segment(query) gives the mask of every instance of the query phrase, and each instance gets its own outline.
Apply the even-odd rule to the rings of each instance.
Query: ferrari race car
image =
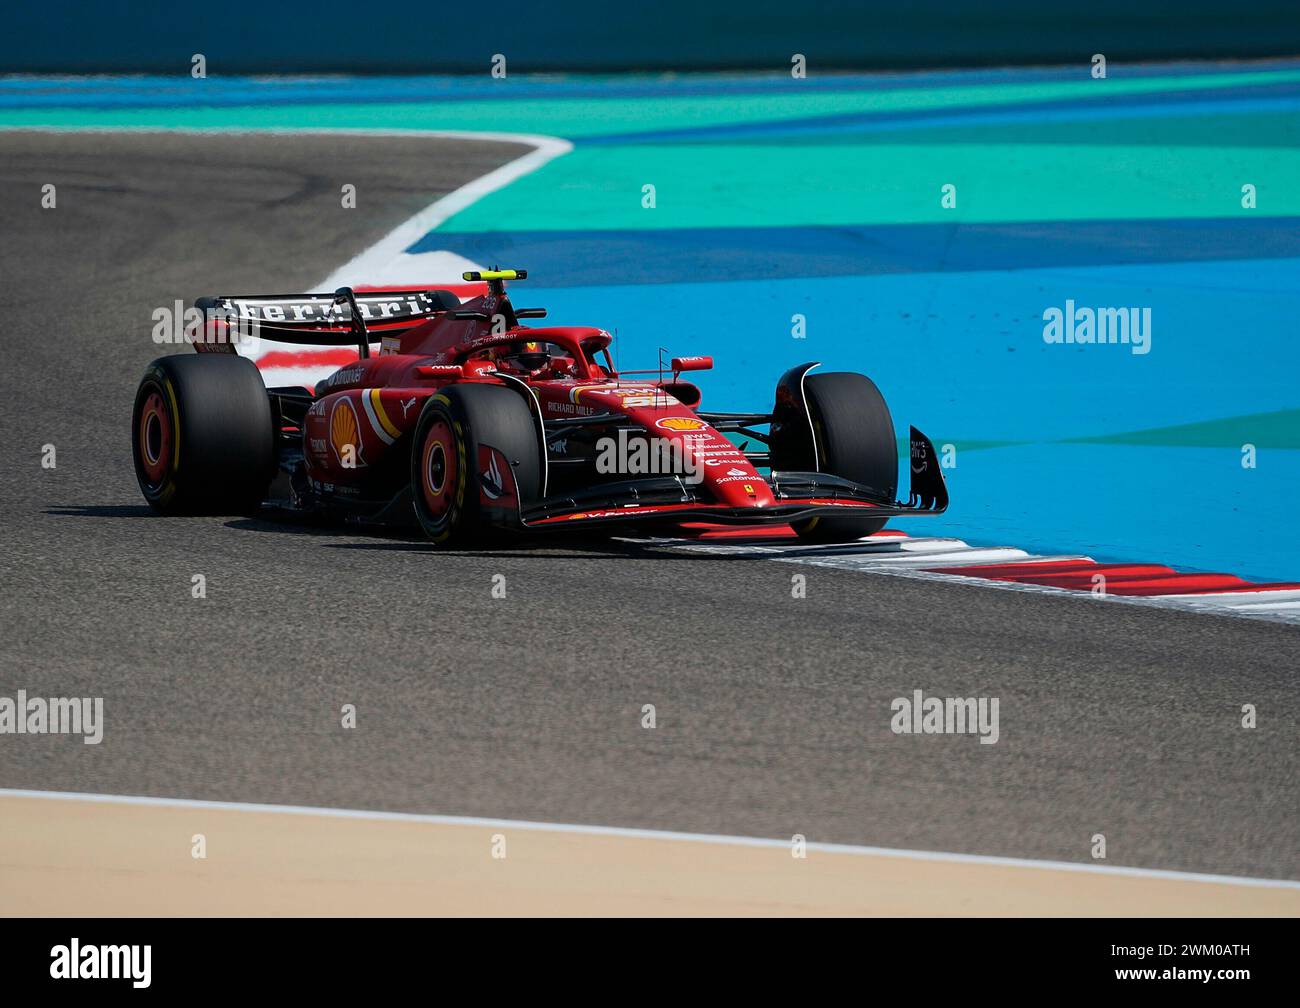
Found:
[[[511,532],[693,522],[745,524],[788,523],[806,541],[850,541],[879,530],[893,516],[943,513],[949,498],[931,441],[912,427],[909,501],[895,500],[899,453],[887,404],[871,380],[854,372],[811,375],[815,362],[793,367],[778,380],[770,414],[700,411],[701,391],[681,375],[713,367],[709,357],[675,357],[651,371],[617,372],[609,352],[610,334],[594,327],[526,327],[520,320],[543,318],[546,310],[513,308],[504,281],[526,278],[523,269],[464,273],[469,282],[486,282],[486,292],[464,302],[446,290],[339,290],[332,294],[214,297],[195,302],[202,318],[191,341],[199,353],[164,356],[150,363],[136,393],[132,422],[135,469],[143,495],[155,512],[249,514],[267,504],[361,522],[417,526],[436,544],[485,543]],[[265,386],[256,365],[236,352],[241,332],[292,344],[355,345],[360,357],[311,388]]]

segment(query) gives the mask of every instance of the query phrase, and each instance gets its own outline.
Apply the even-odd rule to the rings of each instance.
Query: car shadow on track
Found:
[[[263,531],[297,535],[341,536],[345,537],[372,536],[377,538],[403,536],[403,531],[377,526],[352,526],[301,515],[283,515],[265,508],[254,516],[231,518],[228,514],[167,516],[158,514],[145,504],[125,505],[79,505],[46,508],[44,513],[52,516],[94,518],[135,518],[155,520],[161,522],[186,522],[222,520],[225,527],[250,531]]]
[[[474,549],[451,549],[437,546],[425,539],[417,528],[363,523],[343,523],[325,516],[315,517],[267,508],[255,516],[227,521],[225,526],[235,529],[302,535],[339,540],[322,544],[329,549],[476,557],[496,557],[526,559],[553,559],[564,556],[611,560],[665,555],[662,551],[651,549],[654,544],[618,541],[608,536],[594,537],[590,534],[553,531],[531,535],[507,534],[497,546]]]
[[[146,505],[112,505],[70,506],[45,509],[44,513],[48,515],[66,517],[130,518],[135,517],[149,517],[154,516],[154,512]]]
[[[168,516],[158,514],[145,504],[125,505],[83,505],[52,507],[45,509],[44,514],[60,517],[103,518],[134,518],[183,523],[221,521],[226,528],[306,536],[387,539],[417,545],[404,530],[389,527],[349,525],[325,519],[264,509],[251,516],[232,518],[229,514]]]
[[[337,521],[265,509],[254,516],[226,519],[223,526],[237,531],[266,532],[338,541],[321,543],[329,549],[427,554],[431,555],[551,560],[561,557],[614,560],[633,558],[683,559],[683,554],[665,551],[666,542],[636,542],[572,533],[549,532],[534,538],[518,537],[505,540],[498,547],[468,550],[442,548],[420,538],[418,531],[377,525],[341,524]],[[90,505],[47,508],[45,514],[62,517],[167,519],[143,504],[126,505]],[[737,555],[711,554],[709,560],[734,560],[743,558]],[[169,519],[190,522],[196,518]]]
[[[536,540],[513,540],[496,547],[485,547],[481,549],[449,549],[419,540],[335,543],[326,544],[330,549],[416,553],[434,556],[454,556],[552,560],[558,558],[573,558],[623,560],[633,557],[652,557],[665,555],[651,549],[645,544],[586,538],[562,538],[549,536]]]
[[[390,526],[359,524],[345,524],[323,517],[319,519],[264,510],[258,516],[228,520],[225,527],[238,530],[268,532],[340,540],[321,544],[331,549],[377,552],[392,552],[455,556],[482,556],[550,559],[564,555],[615,559],[641,555],[653,555],[636,544],[615,542],[609,539],[554,533],[534,538],[513,537],[503,540],[497,548],[467,549],[449,549],[436,546],[423,538],[418,530]]]

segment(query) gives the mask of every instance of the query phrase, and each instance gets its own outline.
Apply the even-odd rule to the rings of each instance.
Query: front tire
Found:
[[[816,458],[808,446],[801,448],[804,457],[788,465],[793,469],[814,470],[842,477],[871,487],[891,502],[896,495],[898,475],[898,449],[891,417],[882,394],[868,377],[854,373],[829,373],[806,377],[803,391],[813,422]],[[801,540],[817,543],[850,542],[881,531],[888,519],[854,515],[841,517],[818,516],[791,524]]]
[[[448,386],[427,400],[415,428],[411,459],[411,493],[418,522],[430,540],[439,545],[460,548],[480,545],[518,521],[518,511],[541,497],[542,460],[536,425],[528,403],[514,390],[498,385],[468,384]]]
[[[155,512],[167,515],[214,514],[249,514],[256,510],[265,496],[275,469],[274,433],[268,394],[255,365],[247,359],[224,353],[164,356],[149,364],[137,390],[132,418],[134,467],[142,494]]]

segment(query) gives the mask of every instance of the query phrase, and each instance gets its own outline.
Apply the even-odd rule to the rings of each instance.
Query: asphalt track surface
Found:
[[[0,736],[0,786],[498,817],[762,836],[1088,862],[1092,834],[1105,833],[1109,864],[1300,879],[1300,734],[1295,701],[1300,639],[1294,627],[1249,620],[590,541],[518,547],[485,554],[437,553],[418,542],[252,519],[162,519],[144,508],[132,475],[128,417],[140,371],[159,351],[150,338],[152,309],[207,293],[304,289],[441,194],[524,152],[507,144],[426,139],[9,133],[0,136],[4,239],[0,319],[9,353],[0,397],[7,458],[0,499],[0,695],[104,696],[107,733],[98,747],[63,736]],[[971,736],[893,736],[889,701],[920,688],[928,695],[1000,697],[1001,741],[986,747]],[[339,186],[358,185],[358,210],[340,209]],[[40,186],[57,184],[58,208],[40,209]],[[807,599],[791,599],[791,574],[808,576]],[[356,704],[358,728],[340,728],[340,707]],[[57,446],[57,469],[41,469],[41,445]],[[206,576],[207,599],[191,599],[191,575]],[[1244,703],[1257,707],[1258,728],[1240,727]],[[655,704],[658,727],[641,728],[642,705]],[[507,599],[492,599],[493,575],[506,575]]]

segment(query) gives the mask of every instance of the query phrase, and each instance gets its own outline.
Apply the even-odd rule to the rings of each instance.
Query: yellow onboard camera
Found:
[[[467,271],[462,274],[464,280],[469,282],[488,281],[522,280],[527,278],[527,270],[495,270]]]

